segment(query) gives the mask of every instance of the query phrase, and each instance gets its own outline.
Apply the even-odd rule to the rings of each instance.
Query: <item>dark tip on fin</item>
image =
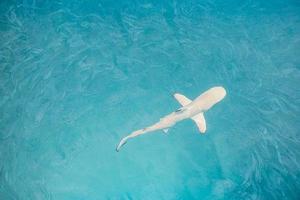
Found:
[[[119,144],[116,148],[116,152],[119,152],[120,148],[128,142],[126,140],[124,143],[119,146]]]

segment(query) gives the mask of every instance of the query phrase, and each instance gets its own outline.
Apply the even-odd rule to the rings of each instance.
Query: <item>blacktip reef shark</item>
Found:
[[[170,127],[174,126],[178,122],[189,118],[193,120],[196,124],[200,132],[201,133],[205,133],[206,129],[206,121],[203,113],[210,109],[214,105],[222,100],[226,95],[226,91],[223,87],[217,86],[219,87],[213,87],[209,89],[203,93],[194,100],[193,101],[181,94],[177,93],[174,94],[175,99],[182,105],[182,107],[160,119],[160,121],[150,126],[133,132],[129,135],[123,138],[117,146],[116,151],[118,152],[122,146],[126,143],[128,139],[147,133],[159,130],[163,130],[166,133]]]

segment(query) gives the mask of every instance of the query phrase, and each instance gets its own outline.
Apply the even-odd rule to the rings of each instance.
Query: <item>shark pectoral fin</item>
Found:
[[[178,93],[175,93],[174,96],[175,99],[183,106],[187,105],[192,102],[192,101],[183,95]]]
[[[205,133],[206,129],[206,121],[204,117],[204,114],[202,113],[200,113],[195,116],[191,118],[196,124],[198,128],[201,133]]]

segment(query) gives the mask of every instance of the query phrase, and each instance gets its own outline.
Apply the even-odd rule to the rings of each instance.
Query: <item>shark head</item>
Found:
[[[221,101],[226,95],[227,94],[225,89],[223,87],[219,86],[213,88],[210,90],[213,90],[214,96],[216,98],[217,102]]]

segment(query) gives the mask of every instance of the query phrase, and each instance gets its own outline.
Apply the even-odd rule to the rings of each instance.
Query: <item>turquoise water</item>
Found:
[[[268,1],[263,0],[229,1],[212,0],[191,1],[71,1],[24,0],[20,1],[1,1],[0,6],[0,200],[18,199],[89,200],[116,199],[206,199],[261,199],[265,200],[280,199],[300,199],[300,5],[299,1]],[[207,134],[201,136],[192,120],[183,121],[170,129],[167,136],[160,131],[133,139],[117,154],[115,148],[121,138],[133,131],[150,125],[180,106],[171,94],[179,92],[193,99],[209,88],[218,85],[225,86],[228,95],[222,102],[206,113]]]

